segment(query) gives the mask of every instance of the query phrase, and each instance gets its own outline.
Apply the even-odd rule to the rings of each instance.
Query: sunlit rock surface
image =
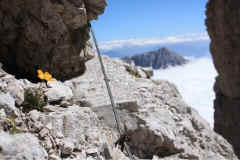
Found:
[[[13,159],[16,157],[16,151],[21,150],[21,156],[25,156],[27,160],[31,160],[33,155],[39,159],[71,159],[75,160],[84,159],[99,159],[106,160],[110,159],[119,160],[128,160],[127,156],[114,146],[118,136],[115,122],[103,78],[97,58],[87,62],[87,70],[83,76],[62,83],[58,81],[48,83],[48,85],[31,83],[27,80],[18,80],[8,73],[1,71],[0,78],[1,93],[0,114],[0,139],[12,141],[17,137],[21,137],[20,141],[28,140],[28,136],[34,139],[31,143],[25,143],[24,146],[16,145],[10,150],[11,146],[0,143],[0,156],[4,159],[8,158]],[[150,79],[142,78],[138,78],[127,71],[127,65],[122,61],[118,59],[114,60],[107,57],[103,57],[104,62],[114,97],[117,103],[117,112],[120,116],[121,129],[125,129],[130,138],[128,144],[132,153],[137,158],[174,160],[183,159],[218,160],[237,160],[230,144],[224,139],[213,131],[205,120],[200,117],[197,111],[185,104],[176,87],[172,84],[166,81],[154,81]],[[21,101],[21,96],[28,88],[39,89],[40,86],[49,97],[50,101],[40,110],[32,109],[27,105],[24,98],[22,103],[16,104]],[[16,91],[8,90],[7,84],[14,84]],[[7,95],[12,100],[6,101],[3,97]],[[48,94],[54,91],[57,92],[57,96]],[[29,144],[34,146],[30,152],[28,149]],[[65,92],[57,90],[62,87]]]
[[[200,159],[202,160],[237,159],[233,152],[231,145],[219,135],[214,132],[206,121],[200,117],[197,111],[185,104],[176,87],[172,84],[166,81],[155,81],[143,78],[138,78],[130,74],[126,70],[126,65],[121,61],[104,57],[103,59],[113,93],[115,99],[118,107],[117,112],[119,113],[122,124],[122,128],[125,128],[131,139],[129,143],[130,148],[134,155],[140,158],[145,158],[152,159],[155,154],[160,159]],[[92,109],[98,116],[101,121],[114,130],[116,129],[115,121],[111,109],[110,101],[109,100],[98,61],[96,57],[87,63],[87,71],[83,76],[64,83],[72,88],[74,93],[80,92],[84,93],[84,99],[90,103]]]

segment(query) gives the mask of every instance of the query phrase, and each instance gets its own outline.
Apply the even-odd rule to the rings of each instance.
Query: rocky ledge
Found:
[[[114,143],[117,139],[118,135],[109,100],[98,60],[95,58],[87,62],[87,71],[80,77],[67,81],[63,83],[59,81],[49,82],[47,86],[39,83],[35,84],[23,79],[19,80],[3,71],[0,72],[0,146],[0,159],[55,160],[66,159],[81,160],[85,159],[90,160],[105,160],[109,159],[120,160],[128,160],[129,158],[117,148],[114,147]],[[237,160],[232,148],[228,142],[212,130],[207,122],[200,117],[197,111],[185,104],[176,87],[172,84],[166,81],[154,81],[150,79],[140,78],[128,71],[128,65],[118,59],[113,60],[107,57],[103,58],[110,81],[111,86],[117,105],[117,111],[120,116],[122,129],[124,127],[130,138],[128,144],[131,151],[137,159],[172,160]],[[32,98],[39,94],[43,92],[44,96],[37,96],[37,100]],[[40,91],[33,94],[28,94],[31,90]]]

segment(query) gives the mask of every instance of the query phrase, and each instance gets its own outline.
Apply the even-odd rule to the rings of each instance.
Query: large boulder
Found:
[[[214,104],[215,111],[214,114],[214,130],[219,133],[223,135],[234,147],[235,152],[236,152],[240,158],[240,136],[239,138],[240,130],[240,115],[240,84],[240,54],[239,56],[240,48],[239,44],[240,40],[239,34],[240,34],[240,0],[209,0],[206,13],[207,17],[206,22],[208,32],[211,39],[211,43],[210,48],[214,63],[219,75],[216,79],[215,85],[214,90],[215,88],[216,98]]]
[[[31,80],[36,80],[36,70],[40,68],[51,73],[55,77],[60,80],[65,80],[82,74],[85,70],[85,62],[94,56],[92,46],[89,40],[89,31],[88,20],[96,19],[98,15],[102,14],[106,5],[105,0],[69,0],[46,0],[42,1],[34,0],[23,0],[19,1],[11,0],[2,0],[0,3],[0,62],[3,63],[3,69],[17,76],[17,78],[27,78]]]

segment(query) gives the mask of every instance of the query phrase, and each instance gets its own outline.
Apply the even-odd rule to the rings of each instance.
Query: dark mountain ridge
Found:
[[[182,65],[188,62],[189,61],[175,52],[164,47],[154,51],[152,51],[141,54],[138,54],[131,57],[124,57],[123,59],[124,61],[129,63],[132,59],[137,66],[147,67],[151,67],[154,69],[164,69],[168,67],[169,66],[173,66]]]

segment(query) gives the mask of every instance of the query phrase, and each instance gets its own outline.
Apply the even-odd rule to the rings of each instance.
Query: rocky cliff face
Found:
[[[58,81],[48,83],[48,87],[45,87],[39,83],[35,84],[23,79],[19,80],[1,70],[0,71],[0,159],[23,159],[30,160],[34,159],[43,160],[110,160],[130,160],[120,150],[114,147],[114,143],[117,139],[117,134],[115,122],[103,78],[97,58],[95,58],[86,63],[88,69],[83,76],[62,83]],[[202,119],[196,111],[184,103],[180,94],[174,85],[165,81],[155,81],[144,78],[139,78],[131,74],[127,70],[127,65],[120,60],[113,60],[105,56],[103,59],[113,92],[114,97],[118,105],[117,111],[120,116],[122,129],[124,127],[130,138],[129,146],[136,159],[143,158],[157,160],[184,160],[188,159],[209,160],[237,160],[230,144],[219,135],[214,132],[206,121]],[[42,99],[38,96],[37,100],[44,100],[47,96],[48,101],[44,103],[36,103],[35,94],[28,94],[28,90],[38,90],[42,88],[46,97]],[[42,107],[35,107],[42,104]]]
[[[240,34],[240,0],[209,0],[206,13],[207,17],[206,22],[208,32],[211,39],[211,52],[214,62],[214,63],[219,75],[216,80],[215,85],[215,89],[216,97],[214,105],[215,110],[214,117],[215,121],[214,128],[217,132],[221,134],[231,143],[232,143],[237,154],[240,156],[240,122],[240,106],[240,54],[239,56],[240,48],[239,44],[240,40],[239,34]]]
[[[147,67],[151,67],[154,69],[164,69],[170,66],[173,66],[185,64],[188,61],[175,52],[168,50],[170,49],[165,48],[161,48],[161,49],[154,51],[149,52],[142,54],[138,54],[134,56],[130,57],[127,57],[123,58],[124,61],[129,62],[132,60],[138,66]]]
[[[57,78],[61,80],[65,80],[82,74],[85,70],[85,62],[93,57],[92,47],[89,41],[89,30],[87,24],[91,19],[96,19],[98,15],[102,14],[106,5],[105,0],[46,0],[42,1],[34,0],[23,0],[19,1],[13,0],[1,0],[0,5],[0,60],[3,64],[3,68],[10,73],[14,74],[19,78],[27,78],[33,80],[36,75],[36,69],[40,68],[50,72]]]

